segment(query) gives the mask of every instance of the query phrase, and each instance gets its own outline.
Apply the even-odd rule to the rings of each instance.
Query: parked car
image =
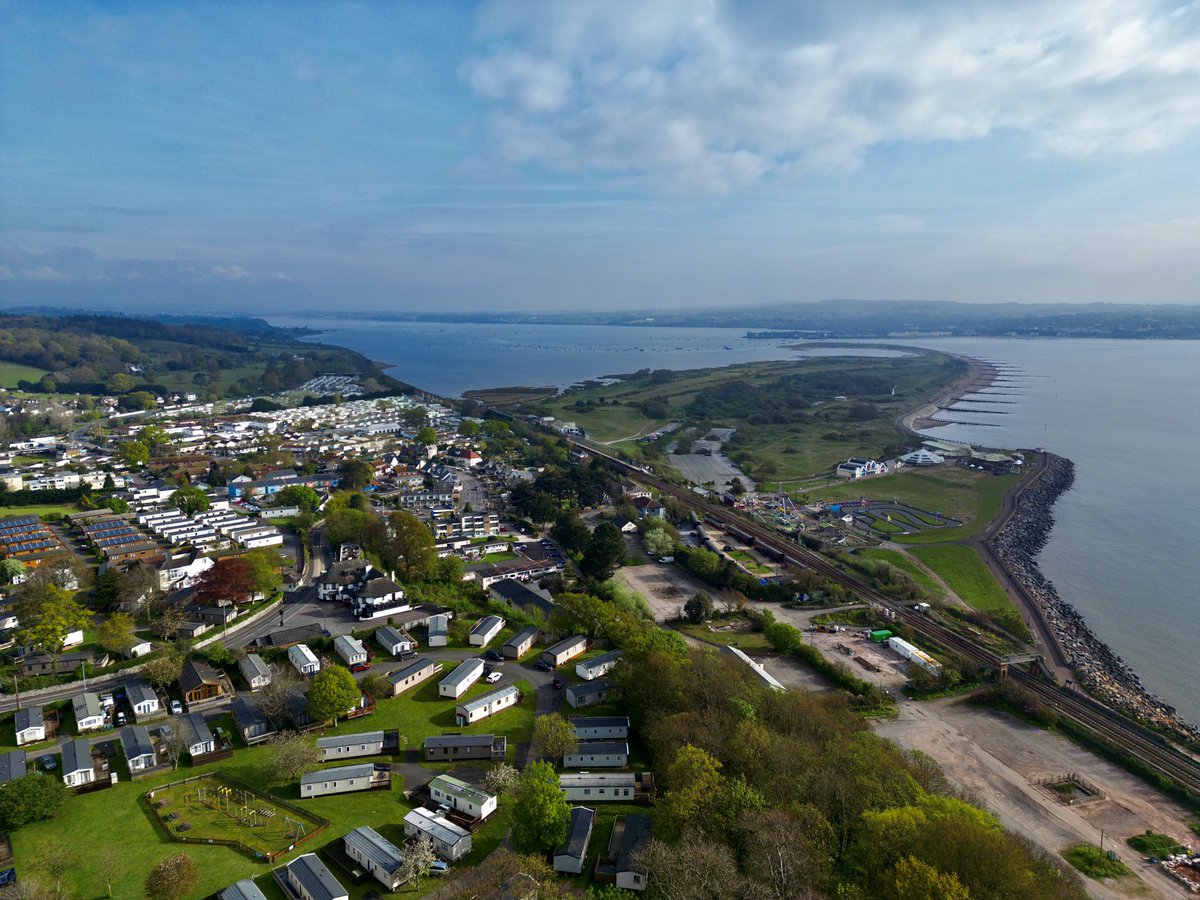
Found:
[[[127,720],[126,715],[124,711],[118,710],[115,716],[115,723],[117,727],[123,726],[127,724]]]
[[[370,664],[366,662],[353,664],[350,668],[351,672],[355,673],[359,673],[367,671],[370,669]]]
[[[171,715],[182,715],[183,709],[181,702],[176,699],[172,699],[169,707]]]
[[[555,690],[559,690],[563,689],[564,685],[561,679],[555,678],[553,681],[553,687]]]
[[[490,649],[485,652],[484,657],[485,660],[495,662],[499,662],[503,660],[503,657],[501,653],[495,649]]]
[[[549,672],[553,670],[552,666],[544,660],[538,660],[535,664],[535,669],[545,672]]]
[[[503,673],[499,671],[494,671],[487,675],[485,679],[487,683],[492,684],[499,682],[503,678]]]
[[[54,756],[50,754],[47,754],[40,757],[39,761],[44,771],[54,771],[57,767],[57,762]]]
[[[434,876],[442,876],[448,873],[450,868],[449,864],[441,860],[435,860],[430,866],[429,871],[429,875]]]

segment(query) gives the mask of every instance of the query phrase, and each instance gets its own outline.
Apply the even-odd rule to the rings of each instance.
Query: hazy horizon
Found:
[[[1200,138],[1200,4],[1141,0],[937,4],[672,2],[292,3],[40,3],[0,1],[0,306],[42,304],[92,309],[268,315],[315,309],[486,312],[712,309],[849,298],[916,301],[1180,304],[1200,303],[1200,194],[1193,189]]]

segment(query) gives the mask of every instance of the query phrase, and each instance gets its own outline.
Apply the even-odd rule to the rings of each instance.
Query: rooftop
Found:
[[[555,855],[563,855],[578,859],[582,859],[586,852],[588,843],[595,820],[595,811],[586,807],[576,806],[571,809],[567,836],[562,846],[557,849]]]
[[[470,838],[470,833],[466,830],[424,808],[415,808],[405,815],[404,822],[410,824],[434,838],[450,845],[456,844],[464,838]]]
[[[404,856],[402,851],[372,828],[365,826],[361,826],[343,836],[347,848],[354,847],[381,869],[389,874],[394,874],[403,864]]]

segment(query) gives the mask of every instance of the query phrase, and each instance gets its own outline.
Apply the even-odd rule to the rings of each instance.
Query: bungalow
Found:
[[[109,659],[106,653],[98,659],[92,651],[86,650],[73,653],[63,653],[56,655],[30,655],[19,659],[17,665],[22,676],[29,677],[46,674],[60,674],[73,673],[85,666],[92,670],[108,665]]]
[[[402,851],[372,828],[365,826],[361,826],[343,836],[345,854],[361,865],[389,891],[394,892],[399,889],[405,878],[403,871],[404,856]]]
[[[595,810],[577,805],[571,809],[566,841],[554,852],[553,865],[556,872],[572,874],[581,874],[596,817]]]
[[[375,630],[374,639],[384,651],[393,656],[415,652],[417,647],[417,642],[408,633],[387,625]]]
[[[251,879],[244,879],[220,891],[216,900],[267,900],[266,896]]]
[[[439,647],[448,645],[449,633],[449,617],[441,614],[430,617],[427,628],[427,644],[431,647]]]
[[[607,679],[571,686],[565,692],[566,703],[573,708],[581,708],[602,703],[606,700],[612,685]]]
[[[538,635],[538,629],[534,627],[524,627],[503,644],[501,650],[502,654],[508,658],[518,659],[531,649]]]
[[[300,782],[300,798],[309,798],[351,792],[379,789],[389,789],[391,785],[391,770],[389,765],[366,763],[354,765],[328,768],[302,774]]]
[[[646,889],[646,873],[636,863],[640,854],[651,835],[652,821],[650,816],[642,813],[616,817],[606,858],[602,859],[596,870],[613,876],[617,887],[627,890],[642,891]]]
[[[228,681],[207,663],[193,659],[187,659],[184,664],[178,680],[184,696],[184,701],[188,706],[221,700],[230,694]]]
[[[120,733],[122,748],[125,755],[128,767],[131,773],[143,771],[154,767],[157,761],[155,749],[148,730],[145,726],[137,725],[131,725],[122,729]]]
[[[596,657],[576,663],[576,671],[579,677],[589,681],[606,674],[615,666],[621,655],[622,651],[618,648]]]
[[[305,676],[313,675],[320,671],[321,667],[320,661],[305,644],[297,644],[288,648],[288,656],[289,660],[298,673]]]
[[[322,762],[340,759],[379,755],[383,753],[385,740],[383,730],[363,733],[321,737],[317,737],[317,747],[322,752]]]
[[[608,768],[621,768],[628,764],[628,744],[624,742],[609,742],[592,741],[579,743],[576,751],[563,756],[563,768],[601,767]]]
[[[39,706],[30,708],[18,709],[14,714],[14,724],[16,743],[18,747],[28,744],[37,743],[46,739],[46,732],[43,709]]]
[[[308,853],[297,858],[284,866],[283,880],[294,895],[302,900],[347,900],[350,896],[315,853]]]
[[[257,653],[248,653],[238,661],[239,670],[246,681],[251,691],[256,691],[265,687],[271,683],[272,673],[270,668]]]
[[[485,616],[473,625],[470,633],[467,637],[467,643],[474,647],[487,647],[504,626],[504,620],[498,616]]]
[[[417,659],[388,674],[388,680],[392,683],[393,696],[398,696],[417,684],[427,680],[442,669],[442,664],[428,659]]]
[[[199,712],[190,712],[177,720],[188,741],[187,749],[190,756],[195,757],[214,752],[216,748],[214,736],[208,726],[203,713]]]
[[[476,658],[470,658],[462,662],[448,675],[439,682],[439,695],[445,697],[451,697],[456,699],[464,693],[482,676],[485,666],[483,660]]]
[[[69,787],[76,787],[96,781],[92,759],[90,742],[82,738],[76,738],[65,743],[62,747],[62,781]]]
[[[574,730],[576,739],[581,741],[596,740],[628,740],[630,720],[624,716],[608,716],[606,717],[569,717],[568,721]]]
[[[72,705],[78,733],[82,734],[86,732],[98,730],[104,727],[107,722],[97,694],[93,692],[84,692],[72,698]]]
[[[345,661],[348,666],[353,666],[367,663],[367,652],[361,641],[349,635],[340,635],[334,639],[334,651]]]
[[[125,687],[126,697],[131,707],[135,720],[141,720],[161,712],[161,706],[158,696],[147,680],[139,677],[127,683]]]
[[[611,801],[625,801],[629,802],[648,798],[654,791],[653,773],[617,772],[593,773],[589,772],[572,773],[565,772],[560,775],[560,786],[567,800],[592,802]]]
[[[497,797],[484,790],[450,775],[443,774],[435,777],[429,786],[431,799],[440,805],[446,806],[473,819],[484,819],[497,809]]]
[[[507,747],[507,740],[505,735],[481,734],[469,735],[454,734],[426,737],[423,743],[425,762],[440,762],[467,759],[504,760]]]
[[[276,730],[267,719],[255,702],[245,697],[239,695],[234,697],[231,703],[231,710],[235,725],[248,747],[263,742],[276,734]]]
[[[575,635],[557,643],[542,652],[541,660],[554,667],[558,667],[576,656],[586,652],[588,645],[588,639],[582,635]]]
[[[404,816],[405,834],[410,837],[423,836],[430,839],[437,854],[452,863],[471,851],[472,841],[470,832],[423,808],[415,808]]]
[[[27,759],[25,751],[15,750],[0,752],[0,784],[2,784],[22,778],[27,774]]]
[[[469,725],[495,714],[520,702],[521,692],[513,685],[508,685],[499,689],[488,692],[473,699],[457,706],[455,712],[455,719],[456,725],[461,726]]]

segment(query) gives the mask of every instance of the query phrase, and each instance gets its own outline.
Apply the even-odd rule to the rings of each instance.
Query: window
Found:
[[[585,787],[584,792],[585,796],[586,796],[591,794],[591,789]]]

